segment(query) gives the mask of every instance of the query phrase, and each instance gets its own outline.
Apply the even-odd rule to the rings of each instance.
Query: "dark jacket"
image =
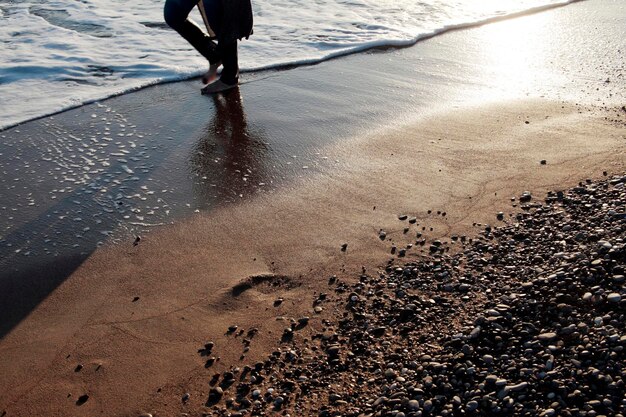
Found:
[[[253,30],[253,18],[251,0],[221,0],[223,14],[222,23],[218,37],[219,43],[226,44],[245,38],[249,38]]]

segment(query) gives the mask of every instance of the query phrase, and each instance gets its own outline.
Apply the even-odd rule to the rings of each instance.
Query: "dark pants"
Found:
[[[238,72],[237,41],[227,44],[217,43],[213,42],[203,30],[187,18],[189,14],[197,4],[199,0],[166,0],[164,8],[164,19],[169,26],[175,30],[212,64],[217,63],[221,61],[223,65],[223,70],[221,74],[221,80],[228,84],[236,84],[238,81]],[[222,10],[220,0],[205,0],[204,3],[206,13],[211,27],[219,39],[220,35]]]

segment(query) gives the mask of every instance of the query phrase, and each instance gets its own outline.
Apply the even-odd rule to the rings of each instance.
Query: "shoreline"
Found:
[[[262,361],[280,344],[286,327],[307,324],[295,332],[297,341],[307,343],[344,313],[341,296],[330,295],[329,302],[315,302],[328,288],[328,278],[334,275],[347,286],[355,285],[361,274],[385,274],[387,265],[424,260],[437,240],[453,254],[464,246],[452,236],[474,237],[488,224],[500,225],[496,212],[510,213],[510,198],[528,190],[535,196],[568,188],[584,179],[624,173],[626,152],[623,131],[625,117],[612,94],[620,89],[618,67],[606,69],[618,80],[606,85],[603,79],[521,88],[515,93],[498,90],[497,72],[480,57],[464,64],[465,85],[448,85],[454,78],[432,63],[448,62],[447,70],[461,64],[444,55],[435,60],[433,50],[456,50],[459,39],[471,46],[484,33],[492,34],[504,26],[495,26],[422,43],[419,49],[370,54],[290,72],[241,87],[246,110],[237,101],[213,102],[216,117],[198,127],[197,86],[188,83],[166,86],[109,103],[122,127],[111,126],[112,136],[135,124],[137,132],[159,132],[149,159],[156,162],[128,165],[132,175],[119,166],[107,172],[132,194],[144,184],[157,191],[161,184],[176,184],[167,203],[182,202],[191,194],[209,208],[178,218],[176,224],[152,230],[134,247],[134,228],[121,229],[121,242],[92,249],[79,264],[17,317],[0,341],[0,368],[6,376],[0,383],[0,411],[7,417],[26,415],[81,415],[102,412],[111,415],[172,415],[183,412],[211,412],[206,406],[211,376]],[[94,107],[62,116],[51,127],[77,126],[89,135],[104,128],[90,119]],[[408,59],[432,70],[424,77],[435,84],[415,85]],[[561,19],[584,15],[591,5],[582,3],[577,11],[561,9],[550,16]],[[384,71],[362,74],[354,63],[385,65]],[[582,102],[568,100],[572,86],[585,86]],[[361,90],[363,78],[380,94],[375,102]],[[238,107],[240,116],[220,125],[221,116]],[[172,111],[150,115],[140,105]],[[476,290],[474,304],[477,310],[486,295]],[[213,340],[215,354],[197,351]],[[397,220],[401,214],[416,218],[414,224]],[[141,169],[158,185],[142,182]],[[187,167],[195,178],[208,177],[204,182],[190,182]],[[225,334],[233,324],[244,335]],[[446,103],[437,109],[419,103]],[[543,22],[539,14],[524,21]],[[386,71],[396,77],[384,84]],[[124,182],[136,174],[141,182]],[[36,123],[22,133],[42,128]],[[124,135],[115,140],[126,146]],[[78,405],[83,394],[90,398]],[[234,396],[234,384],[226,394]]]

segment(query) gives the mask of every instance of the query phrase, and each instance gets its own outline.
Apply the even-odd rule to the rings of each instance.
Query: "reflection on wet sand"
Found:
[[[206,131],[192,149],[190,160],[190,171],[202,181],[194,182],[194,197],[200,207],[214,203],[216,197],[219,202],[234,201],[260,191],[272,182],[266,167],[268,145],[262,132],[257,132],[249,128],[243,108],[243,100],[238,88],[224,95],[217,95],[212,97],[215,107],[215,115],[206,127]]]

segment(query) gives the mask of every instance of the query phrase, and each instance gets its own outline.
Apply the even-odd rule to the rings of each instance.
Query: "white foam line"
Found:
[[[276,70],[295,67],[315,65],[330,60],[375,49],[390,47],[395,48],[402,48],[412,46],[422,41],[453,31],[468,29],[488,24],[534,14],[573,4],[584,0],[566,0],[556,3],[548,4],[524,10],[491,17],[476,21],[450,25],[425,33],[420,34],[409,40],[379,40],[362,44],[351,48],[342,49],[316,58],[304,59],[276,64],[241,69],[242,73]],[[196,78],[203,74],[205,70],[200,70],[192,73],[155,79],[136,86],[112,93],[108,93],[76,104],[71,104],[55,110],[17,122],[11,122],[0,126],[0,132],[25,123],[61,113],[66,111],[136,91],[156,85],[182,81]]]

